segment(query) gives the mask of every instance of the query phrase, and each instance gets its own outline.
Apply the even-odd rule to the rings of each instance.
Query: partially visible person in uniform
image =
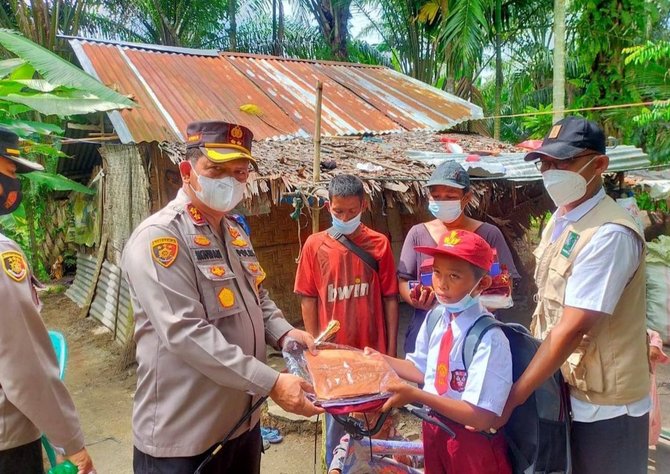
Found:
[[[648,438],[650,401],[645,310],[646,306],[644,252],[644,239],[632,217],[604,193],[602,175],[608,168],[605,133],[597,124],[579,117],[566,117],[552,127],[539,149],[526,155],[526,161],[536,161],[548,193],[558,208],[547,225],[536,253],[537,304],[531,327],[533,334],[543,342],[531,363],[512,388],[504,413],[495,425],[503,425],[515,407],[521,404],[549,377],[560,368],[569,386],[573,416],[571,437],[574,472],[581,474],[600,473],[642,474],[647,472]]]
[[[418,295],[410,291],[409,281],[420,280],[420,268],[429,257],[414,250],[418,246],[436,246],[439,238],[448,230],[466,230],[475,233],[484,239],[496,252],[500,264],[506,266],[513,280],[518,280],[520,276],[515,266],[511,252],[501,232],[496,226],[473,219],[465,214],[464,210],[473,197],[468,174],[461,165],[453,161],[445,161],[436,168],[426,185],[429,193],[429,210],[436,219],[412,227],[405,238],[398,265],[399,290],[403,300],[414,308],[414,313],[407,330],[404,345],[405,354],[413,353],[417,335],[426,314],[435,304],[435,298],[432,292],[426,290]]]
[[[95,469],[85,447],[83,434],[73,402],[65,386],[59,377],[59,367],[48,333],[40,316],[40,304],[33,283],[33,277],[22,251],[14,241],[0,234],[0,299],[3,303],[0,336],[0,474],[44,474],[40,433],[45,433],[54,447],[63,453],[65,457],[77,465],[79,474],[90,474]],[[6,215],[17,209],[22,199],[21,186],[17,174],[43,170],[43,166],[19,157],[19,136],[4,128],[0,128],[0,215]]]
[[[128,281],[134,310],[138,368],[133,420],[135,473],[167,473],[192,474],[215,447],[261,397],[268,396],[285,410],[307,416],[321,412],[304,395],[312,387],[297,376],[278,372],[266,365],[266,343],[280,348],[287,336],[313,349],[313,336],[292,327],[285,319],[262,285],[266,275],[257,258],[247,234],[231,214],[243,197],[251,166],[257,166],[251,154],[252,132],[241,125],[212,121],[188,124],[186,160],[179,164],[183,186],[174,200],[139,225],[126,244],[122,259],[123,272]],[[204,473],[259,473],[261,452],[260,413],[256,410],[206,466]]]
[[[333,342],[362,349],[368,346],[395,357],[397,346],[398,316],[398,288],[393,254],[388,238],[361,223],[361,217],[366,205],[364,186],[359,178],[347,174],[334,176],[329,184],[329,209],[332,219],[332,229],[310,235],[305,242],[297,270],[294,290],[301,298],[301,308],[306,330],[315,336],[324,330],[331,320],[340,321],[340,327]],[[325,465],[330,466],[334,450],[340,442],[345,430],[326,413]],[[356,252],[346,245],[357,246]]]

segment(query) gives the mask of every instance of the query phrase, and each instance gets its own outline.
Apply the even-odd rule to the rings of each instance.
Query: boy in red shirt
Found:
[[[316,337],[333,318],[340,322],[340,328],[333,342],[362,349],[368,346],[391,356],[396,356],[398,321],[398,287],[393,254],[388,238],[361,223],[361,215],[365,207],[365,194],[362,180],[352,175],[337,175],[329,183],[329,207],[333,225],[332,229],[311,235],[305,242],[297,271],[294,290],[301,297],[301,309],[306,331]],[[326,466],[330,465],[333,450],[339,443],[344,431],[330,416],[326,415]],[[341,242],[345,238],[369,255],[370,262],[366,262]]]

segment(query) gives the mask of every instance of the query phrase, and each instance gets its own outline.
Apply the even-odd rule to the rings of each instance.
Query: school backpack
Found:
[[[569,393],[559,370],[554,375],[544,382],[526,401],[515,409],[508,422],[502,429],[508,445],[512,469],[515,474],[554,473],[571,473]],[[514,323],[504,323],[495,319],[489,315],[484,315],[473,324],[466,334],[462,352],[463,365],[467,370],[485,333],[495,327],[499,327],[508,339],[511,351],[513,370],[513,379],[515,383],[530,363],[541,343],[538,339],[534,338],[524,326]],[[426,322],[428,334],[432,333],[443,312],[438,310],[433,310],[428,313]]]

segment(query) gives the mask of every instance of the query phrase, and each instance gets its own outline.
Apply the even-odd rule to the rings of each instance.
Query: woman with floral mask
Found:
[[[416,246],[435,246],[439,238],[448,230],[466,230],[477,234],[496,250],[499,262],[507,267],[513,279],[518,279],[519,275],[515,267],[510,250],[500,230],[492,224],[482,222],[465,215],[464,210],[472,197],[469,176],[462,166],[453,161],[447,161],[440,164],[434,171],[426,185],[429,195],[429,210],[435,219],[412,227],[406,236],[398,265],[399,291],[404,301],[414,307],[414,314],[407,331],[404,346],[405,354],[413,351],[417,334],[428,310],[436,304],[435,298],[429,287],[423,287],[420,292],[410,291],[409,282],[420,280],[420,269],[428,257],[415,251]]]

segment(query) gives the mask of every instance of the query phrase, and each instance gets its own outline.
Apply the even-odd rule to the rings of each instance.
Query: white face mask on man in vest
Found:
[[[567,205],[583,198],[586,193],[587,187],[595,178],[595,173],[588,181],[580,174],[596,157],[594,156],[577,171],[551,169],[543,172],[542,175],[544,185],[553,202],[559,207]]]

